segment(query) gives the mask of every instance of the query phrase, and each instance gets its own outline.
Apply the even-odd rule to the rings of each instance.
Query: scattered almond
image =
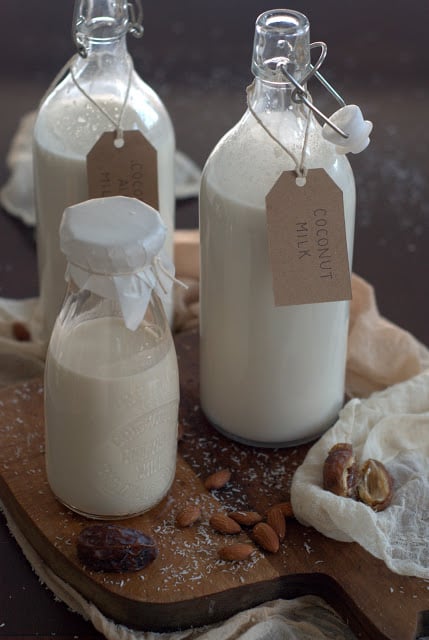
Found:
[[[286,522],[285,517],[282,511],[277,505],[268,510],[267,515],[267,524],[273,528],[276,533],[278,537],[280,542],[284,540],[286,533]]]
[[[280,508],[282,512],[286,519],[287,518],[294,517],[294,514],[291,502],[289,502],[285,501],[285,502],[278,503],[272,506],[274,507],[271,508]]]
[[[278,535],[274,529],[268,524],[264,522],[260,522],[253,527],[252,534],[253,538],[257,544],[261,547],[266,551],[272,553],[276,553],[279,549],[280,544]]]
[[[253,526],[258,523],[262,521],[262,516],[258,513],[254,511],[235,511],[228,514],[230,518],[231,518],[243,526]]]
[[[219,489],[226,485],[229,481],[231,477],[231,471],[228,469],[222,469],[212,474],[207,477],[204,483],[205,488],[209,490],[215,489]]]
[[[21,341],[25,342],[31,340],[31,334],[29,330],[26,325],[18,321],[17,321],[12,324],[12,332],[14,337],[17,341]]]
[[[233,561],[239,561],[247,559],[255,550],[255,549],[252,545],[244,543],[235,543],[237,544],[228,545],[220,548],[218,552],[219,556],[222,560]]]
[[[231,518],[226,514],[220,513],[214,513],[211,517],[209,522],[213,529],[221,533],[228,534],[236,534],[241,532],[241,526],[236,521]]]
[[[190,504],[184,507],[178,514],[176,518],[176,523],[178,527],[184,528],[190,526],[200,519],[201,515],[201,509],[198,505]]]

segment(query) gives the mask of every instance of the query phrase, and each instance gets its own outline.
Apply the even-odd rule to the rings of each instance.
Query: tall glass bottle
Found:
[[[74,31],[81,55],[75,57],[68,73],[41,104],[34,129],[34,164],[39,276],[42,306],[44,314],[43,333],[49,337],[64,296],[66,287],[64,277],[66,262],[60,250],[58,233],[62,214],[66,207],[93,197],[121,195],[131,196],[148,201],[139,191],[142,181],[141,167],[154,159],[153,181],[157,203],[147,202],[158,210],[168,229],[165,251],[172,259],[173,253],[174,210],[174,131],[167,111],[158,96],[136,73],[126,45],[126,34],[131,27],[127,0],[75,0]],[[99,191],[89,195],[87,168],[87,156],[106,132],[114,132],[117,154],[127,148],[127,131],[140,131],[155,154],[147,162],[139,146],[133,167],[129,162],[127,180],[112,174],[117,170],[111,167],[112,158],[103,156]],[[172,306],[172,302],[166,304],[167,315],[171,321]],[[121,140],[126,142],[124,149],[119,149]],[[102,181],[106,178],[105,191]]]
[[[294,86],[280,70],[282,64],[300,82],[310,69],[309,23],[305,16],[294,11],[277,10],[264,13],[257,19],[252,66],[255,82],[249,94],[249,107],[237,125],[222,138],[209,157],[203,172],[200,197],[201,269],[200,363],[201,405],[210,422],[233,439],[262,446],[287,446],[314,438],[333,423],[343,402],[349,307],[348,300],[275,307],[267,234],[266,197],[282,173],[297,169],[286,149],[299,158],[305,145],[304,161],[306,169],[322,168],[343,193],[345,228],[349,266],[352,258],[355,206],[355,188],[353,175],[347,158],[337,154],[334,146],[322,138],[320,126],[305,106],[292,100]]]

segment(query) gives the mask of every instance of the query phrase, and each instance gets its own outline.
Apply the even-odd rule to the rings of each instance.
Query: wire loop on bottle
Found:
[[[310,45],[310,48],[321,47],[321,52],[317,61],[314,65],[310,65],[310,70],[302,80],[301,83],[287,70],[286,64],[280,65],[280,69],[283,74],[293,84],[295,88],[292,94],[292,100],[297,103],[303,103],[317,115],[329,126],[333,129],[343,138],[347,140],[350,136],[334,123],[326,116],[312,103],[304,86],[314,75],[321,83],[342,106],[346,104],[338,93],[318,71],[325,59],[327,52],[327,45],[323,42],[315,42]]]
[[[129,59],[129,68],[126,89],[124,97],[117,120],[114,119],[104,107],[100,104],[83,88],[74,74],[73,65],[69,63],[70,65],[69,69],[72,80],[76,87],[96,109],[100,111],[113,126],[116,132],[116,136],[114,141],[114,145],[117,149],[124,147],[124,141],[122,123],[124,111],[127,105],[132,81],[133,65],[131,59]]]
[[[255,84],[254,81],[246,88],[247,98],[247,103],[249,111],[258,123],[271,139],[283,149],[287,155],[291,158],[295,165],[295,170],[297,177],[297,185],[302,186],[306,183],[307,168],[305,165],[305,161],[307,150],[311,119],[311,112],[309,111],[306,119],[306,123],[303,144],[300,158],[280,140],[272,133],[252,107],[250,99],[252,93],[254,89]]]
[[[367,147],[369,143],[369,135],[372,129],[372,122],[363,119],[360,109],[355,105],[347,105],[343,99],[327,80],[320,74],[319,69],[326,57],[327,47],[323,42],[311,43],[310,48],[321,46],[321,53],[316,63],[310,66],[310,70],[300,82],[287,70],[287,60],[278,66],[283,75],[295,86],[291,97],[294,102],[299,104],[303,103],[325,123],[322,130],[323,137],[336,146],[337,152],[341,154],[350,152],[358,153]],[[328,118],[314,105],[305,87],[308,80],[314,75],[342,107]]]
[[[79,26],[85,21],[80,16],[73,26],[72,34],[73,38],[76,48],[77,52],[81,58],[87,58],[88,54],[88,46],[86,40],[83,35],[79,31]]]
[[[135,37],[138,38],[142,37],[144,32],[143,21],[143,10],[141,0],[134,0],[134,2],[137,7],[137,12],[133,2],[128,2],[128,6],[130,17],[130,24],[128,28],[129,33]]]

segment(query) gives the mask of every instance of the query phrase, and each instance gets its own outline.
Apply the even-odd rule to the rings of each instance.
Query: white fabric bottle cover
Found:
[[[79,288],[88,290],[101,297],[119,302],[126,327],[134,331],[143,319],[153,290],[164,300],[170,291],[174,281],[174,265],[166,256],[161,254],[166,236],[167,229],[158,212],[148,205],[134,198],[119,196],[89,200],[67,208],[64,212],[60,228],[60,246],[68,261],[66,280],[72,280]]]

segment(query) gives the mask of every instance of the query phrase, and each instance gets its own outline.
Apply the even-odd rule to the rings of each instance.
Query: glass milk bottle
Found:
[[[301,170],[303,181],[319,168],[340,194],[345,230],[345,259],[350,283],[355,207],[355,184],[349,163],[344,154],[339,156],[334,145],[322,138],[320,126],[307,107],[293,99],[294,85],[282,71],[282,66],[300,83],[310,69],[309,24],[305,15],[289,10],[273,10],[263,14],[257,19],[252,66],[255,82],[248,92],[248,109],[236,126],[221,139],[210,156],[203,171],[200,198],[201,270],[200,367],[201,406],[209,420],[221,431],[235,440],[262,446],[288,446],[313,439],[333,423],[343,402],[349,307],[348,300],[276,306],[273,293],[273,278],[267,228],[267,198],[283,173]],[[286,218],[293,212],[294,204],[286,192],[288,206],[283,213]]]
[[[118,196],[110,198],[89,200],[66,209],[60,228],[61,247],[68,260],[67,277],[69,285],[64,303],[54,326],[48,349],[45,373],[46,468],[50,487],[58,499],[75,512],[94,518],[123,518],[149,510],[167,494],[175,475],[179,394],[178,371],[174,344],[164,310],[159,297],[172,286],[173,264],[159,254],[166,237],[166,228],[157,212],[137,199]]]
[[[66,263],[59,247],[58,232],[62,214],[66,207],[93,197],[120,195],[136,197],[146,202],[159,211],[167,227],[166,252],[173,258],[174,196],[174,133],[170,119],[158,96],[136,73],[126,45],[126,31],[136,32],[139,25],[131,24],[128,13],[128,2],[124,0],[76,0],[73,31],[79,52],[71,61],[67,75],[49,94],[40,106],[34,130],[34,170],[39,278],[43,313],[43,333],[48,339],[65,293],[64,275]],[[166,302],[167,317],[172,318],[172,299]]]

